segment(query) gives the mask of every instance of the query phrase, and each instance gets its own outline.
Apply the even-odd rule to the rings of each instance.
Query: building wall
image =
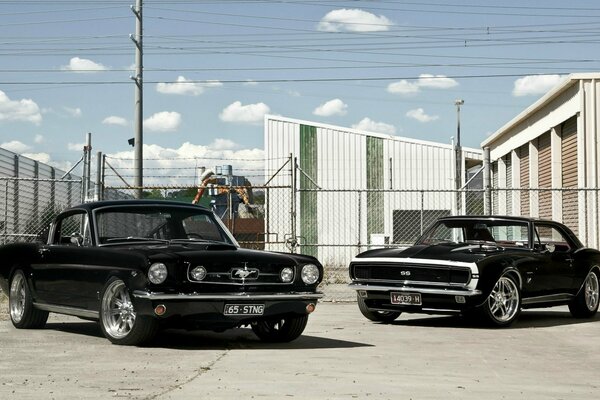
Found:
[[[489,147],[492,162],[511,155],[514,169],[518,160],[519,175],[511,171],[513,177],[518,176],[518,183],[513,179],[512,186],[524,189],[537,189],[529,192],[524,190],[519,193],[518,200],[514,202],[514,214],[536,216],[562,221],[574,231],[586,245],[600,249],[600,198],[598,190],[600,186],[600,141],[598,130],[598,116],[600,112],[600,74],[575,74],[551,91],[482,143],[483,147]],[[499,176],[494,180],[502,182],[503,177]],[[502,174],[499,168],[494,174]]]
[[[297,159],[300,168],[297,179],[299,194],[296,204],[297,225],[291,222],[292,197],[290,189],[269,189],[266,198],[266,230],[290,235],[294,229],[302,244],[298,251],[316,256],[324,262],[331,262],[342,258],[339,246],[329,251],[327,246],[341,243],[357,245],[343,250],[351,258],[361,246],[369,245],[375,236],[394,239],[394,213],[398,211],[420,210],[423,206],[428,210],[442,210],[447,213],[452,213],[454,194],[450,191],[454,189],[454,152],[451,145],[401,138],[312,122],[267,115],[265,119],[265,158],[266,180],[285,163],[290,154]],[[287,165],[283,171],[270,181],[269,186],[291,186],[292,174]],[[475,149],[464,149],[464,160],[482,160],[482,152]],[[445,190],[449,192],[434,195],[422,195],[419,190]],[[270,247],[274,250],[286,250],[284,244]]]

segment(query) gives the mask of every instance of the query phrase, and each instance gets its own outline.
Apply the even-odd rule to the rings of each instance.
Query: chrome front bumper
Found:
[[[275,301],[298,300],[315,300],[323,297],[323,293],[311,292],[289,293],[267,294],[237,293],[226,293],[206,294],[194,293],[190,294],[180,293],[175,294],[167,293],[141,291],[137,290],[133,292],[133,296],[140,299],[157,300],[180,300],[184,301],[205,300],[213,301],[217,300],[226,301],[243,301],[248,300]]]
[[[386,292],[390,291],[399,292],[405,292],[429,294],[455,296],[463,296],[467,297],[480,295],[483,293],[479,290],[457,289],[434,288],[404,287],[390,286],[374,285],[355,283],[350,283],[349,287],[354,290],[359,291],[373,291]]]

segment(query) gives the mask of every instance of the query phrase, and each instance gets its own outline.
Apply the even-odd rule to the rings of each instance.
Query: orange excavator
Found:
[[[223,194],[227,193],[231,190],[235,191],[240,198],[244,204],[248,205],[250,202],[249,194],[247,189],[243,187],[239,187],[221,186],[217,185],[217,180],[220,176],[215,176],[215,172],[208,168],[201,176],[201,184],[199,185],[197,193],[192,202],[192,204],[198,204],[208,186],[212,184],[212,185],[216,185],[212,189],[216,190],[217,194]]]

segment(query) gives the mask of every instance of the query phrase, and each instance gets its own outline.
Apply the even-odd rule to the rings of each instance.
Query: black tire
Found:
[[[599,290],[599,275],[597,271],[591,271],[587,276],[581,288],[575,298],[569,305],[569,309],[573,317],[580,318],[589,318],[594,316],[598,312],[599,298],[600,297]]]
[[[262,341],[269,342],[278,342],[280,343],[293,341],[302,334],[307,324],[308,319],[308,315],[290,315],[256,322],[251,325],[253,331]]]
[[[483,318],[483,322],[490,326],[497,327],[506,327],[512,324],[518,317],[520,313],[522,300],[519,286],[515,278],[510,274],[505,274],[498,279],[493,288],[489,296],[479,309],[479,313]]]
[[[392,322],[398,318],[401,314],[401,312],[385,311],[373,311],[368,308],[363,298],[357,295],[357,301],[359,309],[364,317],[372,321],[388,323]]]
[[[114,344],[136,346],[145,344],[152,340],[158,331],[158,322],[154,317],[137,315],[136,311],[131,301],[128,289],[123,281],[117,278],[111,278],[105,286],[102,294],[100,308],[100,318],[99,323],[104,336]]]
[[[35,308],[30,290],[23,270],[18,270],[12,275],[9,293],[9,310],[12,323],[17,329],[36,329],[43,328],[47,321],[49,313]]]

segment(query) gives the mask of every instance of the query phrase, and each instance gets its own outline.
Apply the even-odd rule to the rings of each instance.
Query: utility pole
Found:
[[[462,151],[460,133],[460,106],[464,104],[464,100],[460,99],[455,100],[455,104],[457,108],[457,135],[455,145],[455,155],[456,165],[455,176],[456,198],[457,199],[456,204],[457,208],[456,209],[457,214],[461,214],[461,209],[462,197],[459,191],[461,190],[462,186]]]
[[[136,0],[136,5],[131,7],[132,11],[136,17],[136,34],[129,36],[136,46],[135,65],[135,76],[131,77],[135,84],[134,136],[134,174],[135,198],[142,199],[143,175],[143,41],[142,14],[143,0]]]
[[[86,136],[86,143],[84,147],[83,168],[83,174],[82,201],[84,202],[88,200],[90,187],[91,187],[91,152],[92,148],[91,139],[92,134],[89,131]]]

